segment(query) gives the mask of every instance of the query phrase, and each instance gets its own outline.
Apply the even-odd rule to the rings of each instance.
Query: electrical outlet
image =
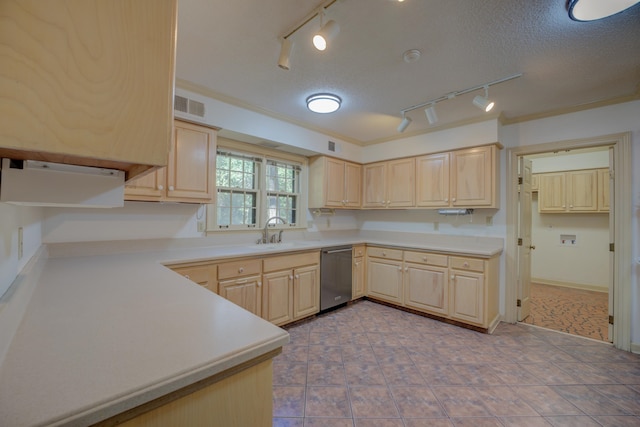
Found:
[[[200,232],[204,232],[205,230],[205,222],[203,221],[197,221],[197,231]]]
[[[24,251],[23,236],[23,227],[19,227],[18,230],[18,260],[22,259]]]

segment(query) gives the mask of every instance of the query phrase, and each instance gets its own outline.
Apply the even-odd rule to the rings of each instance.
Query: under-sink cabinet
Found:
[[[498,257],[479,258],[382,247],[367,247],[367,296],[371,298],[467,325],[486,331],[492,331],[498,323],[499,316],[498,299]]]

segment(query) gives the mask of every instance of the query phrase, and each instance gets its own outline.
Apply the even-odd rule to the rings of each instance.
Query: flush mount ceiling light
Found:
[[[430,125],[434,125],[438,120],[435,108],[436,103],[453,99],[458,96],[482,89],[485,89],[485,96],[476,96],[473,100],[473,104],[481,108],[486,112],[490,111],[495,104],[488,100],[488,87],[521,77],[524,74],[520,73],[497,80],[465,89],[448,93],[437,98],[401,110],[402,120],[397,129],[400,133],[404,132],[411,122],[410,118],[406,117],[406,113],[413,110],[426,107],[425,114]]]
[[[621,12],[631,7],[640,2],[640,0],[570,0],[566,3],[570,19],[577,21],[589,21],[598,20]]]
[[[320,17],[320,30],[313,37],[312,41],[315,48],[321,51],[325,50],[329,42],[333,40],[337,35],[340,31],[339,26],[335,21],[329,20],[324,26],[323,23],[324,13],[324,9],[319,13]]]
[[[309,96],[306,100],[307,106],[310,111],[323,114],[330,113],[337,111],[340,107],[342,102],[341,98],[335,95],[328,93],[317,93]]]
[[[472,101],[475,106],[485,111],[486,112],[488,112],[492,110],[495,104],[493,101],[489,100],[488,95],[488,85],[484,86],[485,94],[486,95],[482,96],[478,95],[479,96],[474,97],[473,101]]]

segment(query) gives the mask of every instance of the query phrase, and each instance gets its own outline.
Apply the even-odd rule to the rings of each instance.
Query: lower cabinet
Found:
[[[217,266],[214,264],[185,264],[171,267],[177,273],[211,291],[218,293],[217,284]]]
[[[446,255],[426,252],[408,251],[378,247],[368,247],[367,254],[369,297],[437,316],[492,331],[498,323],[499,316],[498,305],[498,256],[488,259]]]
[[[364,245],[353,246],[353,255],[352,278],[352,300],[360,298],[366,295],[365,268],[365,264],[364,257],[365,249]]]
[[[219,282],[219,294],[226,299],[258,316],[262,316],[262,286],[261,277],[258,275],[222,281]]]

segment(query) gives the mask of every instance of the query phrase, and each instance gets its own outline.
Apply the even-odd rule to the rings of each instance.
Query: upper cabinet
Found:
[[[210,128],[176,120],[174,128],[174,135],[168,158],[168,166],[141,177],[129,181],[125,187],[125,200],[160,201],[175,201],[191,203],[215,203],[215,173],[216,131]]]
[[[415,206],[414,202],[415,182],[415,162],[414,158],[408,158],[370,164],[364,165],[363,180],[363,208],[389,208],[410,207]]]
[[[3,0],[0,4],[0,112],[0,157],[27,159],[112,168],[126,171],[128,179],[153,167],[166,165],[172,133],[177,0],[140,0],[124,2],[101,0],[86,2],[55,0],[28,2],[17,0]]]
[[[498,149],[496,145],[490,145],[454,151],[447,153],[440,153],[417,157],[416,162],[416,206],[437,208],[458,207],[499,208],[498,175],[499,171],[498,162]]]
[[[310,163],[309,206],[313,208],[321,207],[334,208],[359,208],[361,204],[361,198],[362,166],[358,164],[333,158],[322,156],[311,159]]]
[[[574,171],[543,173],[539,174],[538,209],[539,213],[583,213],[608,212],[609,188],[608,169],[587,169]]]

